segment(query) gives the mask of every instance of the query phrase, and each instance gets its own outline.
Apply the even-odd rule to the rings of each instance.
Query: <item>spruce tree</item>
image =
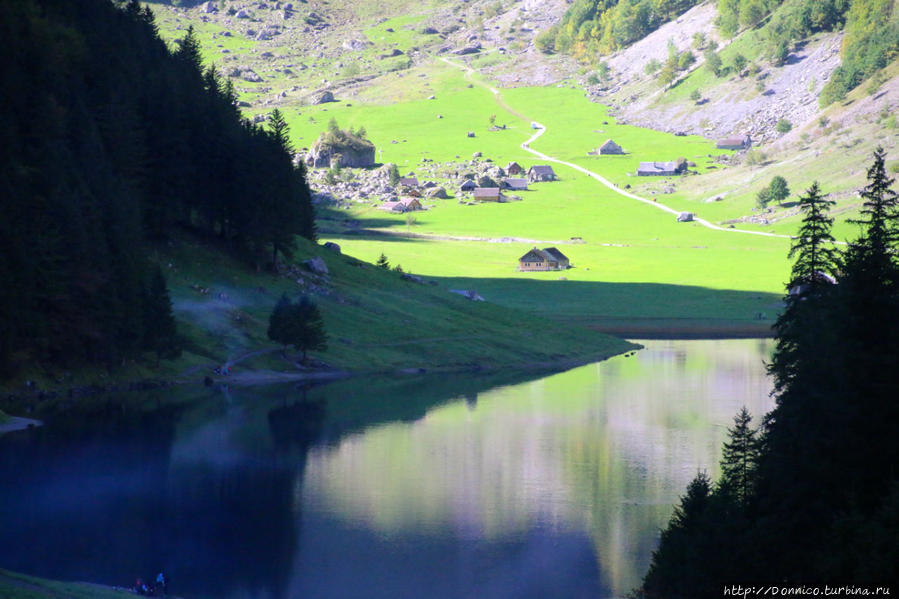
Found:
[[[836,203],[826,199],[821,195],[818,183],[814,182],[804,196],[799,197],[799,208],[804,214],[801,226],[788,254],[788,258],[796,257],[792,270],[790,286],[805,285],[811,290],[818,290],[822,284],[827,283],[827,277],[835,277],[839,267],[839,253],[833,245],[834,239],[830,232],[834,220],[828,216],[827,209]]]
[[[736,501],[745,506],[753,492],[760,448],[757,436],[757,430],[751,427],[751,415],[744,406],[734,418],[734,426],[728,429],[729,439],[724,445],[721,467],[722,473],[719,482],[719,487],[723,492],[732,496]]]
[[[290,142],[289,135],[289,127],[280,110],[276,108],[271,113],[269,119],[269,130],[272,137],[283,149],[289,155],[293,155],[293,148]]]
[[[181,349],[172,308],[172,304],[167,287],[165,278],[160,267],[156,266],[151,277],[144,301],[144,348],[155,352],[157,367],[161,358],[172,359],[179,357],[181,353]]]
[[[376,262],[376,266],[386,270],[390,268],[389,262],[387,256],[382,252]]]
[[[316,305],[311,299],[304,295],[292,310],[291,315],[297,329],[296,337],[293,343],[295,347],[303,352],[302,361],[306,361],[307,350],[317,350],[322,351],[327,349],[327,337],[321,315]]]
[[[290,343],[286,336],[288,313],[292,304],[286,294],[282,294],[269,317],[269,324],[267,332],[268,339],[288,346]]]
[[[302,359],[305,363],[308,350],[327,350],[327,337],[321,315],[315,303],[306,296],[302,296],[298,302],[292,303],[286,296],[282,296],[270,316],[268,334],[269,338],[284,345],[292,345],[298,350],[302,351]]]

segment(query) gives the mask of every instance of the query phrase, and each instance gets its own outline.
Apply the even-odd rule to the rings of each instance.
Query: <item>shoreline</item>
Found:
[[[10,432],[13,432],[33,427],[42,426],[43,422],[39,420],[9,415],[8,420],[0,424],[0,436]]]

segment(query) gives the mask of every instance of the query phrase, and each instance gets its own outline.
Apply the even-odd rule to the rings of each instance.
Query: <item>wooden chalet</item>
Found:
[[[528,191],[528,183],[527,179],[523,178],[505,178],[502,182],[502,187],[509,190],[514,191]]]
[[[543,271],[562,270],[570,268],[570,260],[560,251],[554,247],[539,249],[535,246],[532,250],[529,251],[519,259],[519,271]]]
[[[597,150],[597,154],[602,155],[611,155],[615,154],[619,155],[624,154],[623,148],[612,140],[608,138]]]
[[[556,180],[556,176],[551,166],[547,165],[534,165],[527,170],[529,182],[552,181]]]
[[[417,198],[411,197],[413,198],[405,198],[395,201],[391,201],[385,202],[379,206],[379,209],[390,212],[404,213],[406,212],[422,210],[423,208],[420,202]]]
[[[495,201],[499,202],[501,199],[501,192],[499,187],[480,187],[473,190],[474,199],[480,201]]]
[[[747,134],[742,138],[732,138],[722,139],[717,141],[717,149],[741,150],[750,148],[752,144],[751,136]]]
[[[525,172],[522,166],[516,162],[512,161],[505,168],[506,173],[509,175],[519,175]]]
[[[685,160],[676,160],[678,161],[656,162],[641,162],[637,172],[637,176],[670,176],[682,174],[687,171],[687,164]]]

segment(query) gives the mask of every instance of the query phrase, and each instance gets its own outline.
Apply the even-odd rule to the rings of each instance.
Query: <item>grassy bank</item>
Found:
[[[427,278],[420,282],[403,278],[399,272],[389,271],[302,241],[295,257],[281,275],[255,272],[206,243],[186,237],[159,248],[153,257],[164,267],[179,328],[185,342],[182,358],[155,366],[151,355],[141,362],[131,362],[113,371],[46,371],[36,368],[22,374],[9,388],[16,388],[27,378],[38,381],[42,388],[59,388],[140,378],[199,381],[217,365],[231,363],[235,374],[245,370],[297,371],[297,352],[286,352],[267,338],[268,316],[282,293],[294,298],[306,292],[318,302],[329,337],[328,350],[310,354],[331,368],[357,372],[386,372],[405,369],[454,370],[547,367],[602,359],[632,349],[632,344],[581,326],[575,326],[489,301],[471,301],[450,291],[453,281]],[[320,257],[327,266],[328,274],[315,274],[301,263],[313,257]]]
[[[93,584],[55,581],[29,576],[0,569],[0,596],[4,599],[111,599],[135,596],[131,592]]]

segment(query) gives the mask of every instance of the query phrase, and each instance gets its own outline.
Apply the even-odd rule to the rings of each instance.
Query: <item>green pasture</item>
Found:
[[[788,240],[708,230],[696,224],[676,223],[673,216],[620,195],[573,169],[553,164],[560,181],[532,184],[529,191],[517,193],[523,200],[499,204],[464,205],[452,199],[425,201],[430,210],[414,213],[415,224],[407,224],[406,215],[387,214],[370,205],[359,205],[347,213],[370,232],[347,231],[339,223],[345,215],[322,223],[322,239],[337,241],[349,254],[373,263],[382,252],[405,270],[491,291],[491,301],[566,318],[691,318],[751,320],[760,312],[772,320],[789,271]],[[379,162],[396,162],[402,171],[423,174],[421,158],[460,164],[478,150],[501,166],[514,159],[526,166],[541,162],[518,146],[532,134],[530,119],[546,124],[548,131],[531,145],[536,149],[593,170],[620,184],[659,184],[629,175],[642,159],[672,160],[681,156],[698,163],[699,179],[715,172],[707,158],[714,144],[699,137],[681,137],[615,123],[603,106],[588,102],[578,91],[565,88],[522,88],[502,91],[502,99],[524,119],[503,108],[490,91],[479,85],[469,87],[460,70],[438,64],[411,71],[393,84],[436,96],[434,100],[420,99],[390,104],[340,103],[308,108],[288,116],[297,146],[309,146],[333,116],[342,127],[364,126],[379,151]],[[577,267],[562,273],[518,273],[517,258],[533,245],[558,245]],[[610,136],[627,149],[628,155],[594,157],[586,154]],[[519,238],[533,241],[499,243],[453,240],[454,236],[494,239]],[[625,294],[613,291],[618,284],[644,296],[641,301],[628,302]],[[735,301],[711,301],[724,290],[744,293]],[[488,132],[490,114],[508,129]],[[567,243],[578,237],[584,243]]]
[[[264,347],[278,348],[265,337],[269,314],[282,293],[294,298],[309,292],[319,305],[330,338],[327,351],[311,353],[328,364],[356,371],[381,371],[399,368],[463,368],[476,364],[485,368],[554,362],[561,360],[587,361],[620,353],[630,347],[627,343],[581,328],[509,310],[494,303],[474,302],[452,293],[439,281],[419,283],[402,279],[400,273],[386,270],[301,242],[295,261],[318,255],[326,262],[330,273],[325,277],[278,276],[250,271],[238,263],[230,263],[201,245],[183,242],[159,255],[170,267],[166,273],[176,315],[188,340],[188,352],[198,355],[197,363],[220,364]],[[242,365],[287,371],[291,366],[276,352],[268,352]],[[208,288],[210,293],[200,294],[196,288]]]

